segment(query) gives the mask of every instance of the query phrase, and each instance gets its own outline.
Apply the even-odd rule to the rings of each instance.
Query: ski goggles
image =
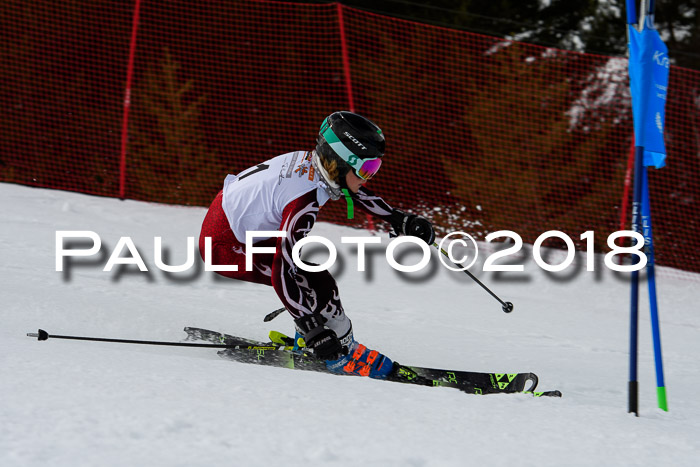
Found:
[[[381,159],[377,157],[378,158],[366,159],[359,159],[354,166],[350,161],[345,161],[353,168],[353,172],[360,178],[364,180],[368,180],[372,178],[378,172],[380,167],[382,163]],[[359,164],[359,168],[357,167]]]
[[[333,131],[327,120],[321,125],[320,134],[336,154],[352,168],[355,175],[364,180],[369,180],[378,172],[382,162],[380,157],[364,159],[352,152],[338,137]]]

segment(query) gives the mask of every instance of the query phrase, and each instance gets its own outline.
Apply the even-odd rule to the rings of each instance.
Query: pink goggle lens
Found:
[[[375,159],[367,160],[363,162],[362,166],[355,172],[359,177],[365,180],[368,180],[374,176],[378,172],[382,162],[380,158]]]

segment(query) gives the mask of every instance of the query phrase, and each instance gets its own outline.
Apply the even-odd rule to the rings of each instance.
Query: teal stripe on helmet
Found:
[[[321,135],[329,145],[334,152],[353,168],[357,169],[362,166],[362,160],[359,156],[354,154],[349,148],[347,148],[333,131],[331,126],[325,122],[321,127]],[[324,130],[324,126],[328,127]]]

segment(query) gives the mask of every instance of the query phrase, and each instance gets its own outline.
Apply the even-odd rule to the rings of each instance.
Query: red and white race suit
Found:
[[[340,337],[350,329],[350,323],[345,315],[339,296],[336,282],[328,271],[310,272],[297,268],[292,259],[292,249],[297,242],[309,234],[315,222],[320,209],[330,198],[328,188],[312,161],[312,152],[297,151],[278,156],[240,173],[226,177],[223,189],[214,200],[204,220],[199,241],[200,254],[205,257],[204,239],[209,236],[212,242],[211,265],[238,265],[238,272],[218,272],[226,277],[273,286],[285,307],[295,319],[307,314],[318,313],[329,319],[329,323]],[[354,197],[355,204],[372,215],[388,221],[392,209],[384,200],[363,187]],[[250,231],[284,231],[285,237],[258,237],[254,242],[255,246],[275,246],[275,254],[254,253],[252,271],[246,271],[246,234]]]

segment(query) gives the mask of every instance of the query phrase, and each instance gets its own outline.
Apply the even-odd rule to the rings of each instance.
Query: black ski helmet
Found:
[[[385,146],[385,138],[380,128],[368,119],[358,114],[347,111],[339,111],[331,114],[324,121],[319,131],[316,150],[321,157],[329,161],[337,161],[341,185],[343,184],[345,176],[350,169],[360,178],[368,179],[375,174],[381,164],[381,158],[384,154]]]

